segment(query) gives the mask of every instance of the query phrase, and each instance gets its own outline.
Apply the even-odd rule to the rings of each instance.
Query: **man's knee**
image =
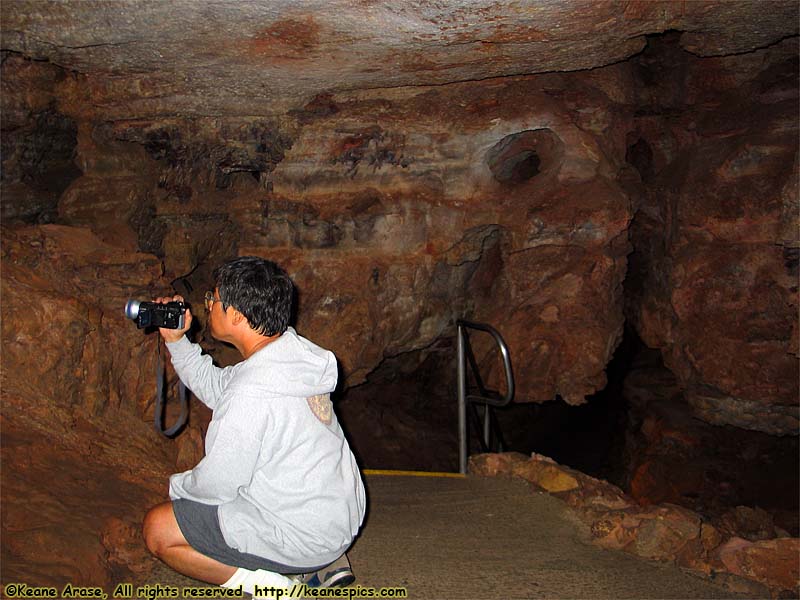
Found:
[[[171,511],[171,503],[164,503],[156,506],[150,509],[143,520],[143,524],[142,531],[145,543],[149,551],[155,556],[160,557],[165,549],[170,545],[167,533],[168,529],[165,520],[165,507]]]

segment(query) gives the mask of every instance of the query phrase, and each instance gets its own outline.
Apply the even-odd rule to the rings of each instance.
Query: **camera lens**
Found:
[[[140,301],[131,299],[126,303],[125,310],[125,316],[130,319],[134,320],[138,317]]]

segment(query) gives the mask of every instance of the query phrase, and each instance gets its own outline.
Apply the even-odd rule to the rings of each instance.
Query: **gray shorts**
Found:
[[[208,505],[185,499],[172,500],[173,511],[179,527],[182,533],[190,545],[197,551],[226,565],[253,570],[262,569],[283,574],[311,573],[326,565],[311,568],[307,567],[294,567],[274,562],[265,558],[250,554],[241,552],[227,545],[220,529],[218,514],[218,505]]]

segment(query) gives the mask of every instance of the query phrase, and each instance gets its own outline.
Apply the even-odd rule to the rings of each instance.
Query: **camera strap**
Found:
[[[178,381],[178,394],[181,406],[181,412],[179,417],[175,424],[168,429],[164,429],[164,410],[166,402],[165,384],[166,380],[166,368],[162,358],[161,347],[162,343],[160,334],[157,337],[157,354],[156,377],[157,386],[156,394],[154,418],[155,429],[160,433],[166,437],[173,437],[186,423],[188,416],[188,390],[181,380]]]

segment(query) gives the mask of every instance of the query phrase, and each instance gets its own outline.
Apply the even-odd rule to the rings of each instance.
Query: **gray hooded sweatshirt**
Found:
[[[205,456],[194,469],[170,476],[170,499],[187,499],[218,507],[220,529],[228,546],[292,567],[317,567],[334,561],[350,546],[363,520],[365,511],[365,492],[357,464],[334,414],[328,394],[334,389],[338,378],[335,356],[299,335],[290,327],[283,335],[238,364],[224,368],[215,367],[210,356],[201,354],[201,348],[185,338],[167,345],[177,374],[192,392],[214,412],[205,437]]]

